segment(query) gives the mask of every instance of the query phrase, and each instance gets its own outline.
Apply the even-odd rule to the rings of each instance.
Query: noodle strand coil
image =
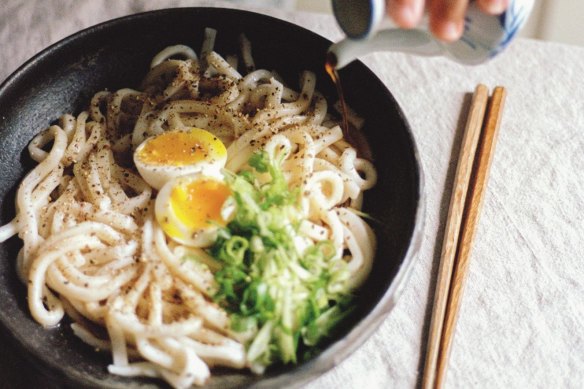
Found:
[[[227,146],[227,169],[235,173],[245,168],[250,157],[261,148],[282,160],[286,181],[302,193],[302,230],[309,242],[332,241],[336,254],[347,262],[353,288],[359,287],[369,274],[375,249],[375,235],[358,213],[364,191],[374,186],[377,178],[372,162],[358,158],[355,150],[346,141],[323,96],[316,89],[316,76],[307,70],[301,74],[299,93],[287,86],[276,73],[255,67],[249,39],[240,37],[241,56],[224,57],[213,50],[217,32],[207,28],[201,54],[184,45],[169,46],[154,57],[140,90],[122,89],[114,92],[102,91],[95,94],[86,110],[75,117],[65,113],[59,122],[36,136],[28,146],[30,156],[38,164],[22,181],[17,192],[15,220],[0,228],[0,242],[17,234],[25,244],[17,257],[19,277],[27,284],[29,308],[34,319],[47,328],[59,324],[66,311],[73,320],[73,333],[93,347],[111,350],[113,362],[108,371],[117,375],[160,377],[179,389],[207,382],[211,366],[248,367],[253,348],[246,352],[243,336],[231,330],[229,314],[211,300],[217,288],[214,273],[221,266],[203,250],[181,245],[167,238],[153,214],[155,192],[136,171],[129,156],[146,139],[171,129],[195,127],[210,131]],[[200,261],[184,261],[186,255],[200,257]],[[306,278],[305,269],[296,268],[296,272]],[[270,330],[270,323],[260,330]]]

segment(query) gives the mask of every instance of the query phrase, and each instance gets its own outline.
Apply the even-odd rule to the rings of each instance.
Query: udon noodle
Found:
[[[245,167],[250,155],[261,148],[272,151],[287,147],[291,151],[282,165],[289,185],[301,188],[306,235],[315,242],[325,238],[333,242],[337,254],[347,262],[353,289],[361,285],[370,270],[375,248],[374,233],[359,215],[363,192],[375,185],[376,171],[369,161],[358,158],[355,149],[345,141],[337,120],[328,111],[327,100],[315,89],[316,75],[308,71],[301,73],[299,92],[287,87],[276,72],[255,68],[250,43],[244,36],[240,37],[241,55],[223,57],[214,51],[215,31],[207,28],[199,57],[191,48],[181,45],[166,48],[156,55],[140,89],[121,89],[114,92],[102,91],[94,95],[88,108],[75,117],[68,114],[35,137],[28,146],[31,158],[38,163],[21,182],[16,199],[16,218],[0,228],[0,242],[16,234],[24,241],[17,258],[18,276],[28,287],[28,304],[33,318],[46,328],[58,325],[66,313],[72,318],[74,334],[97,349],[110,350],[114,361],[108,368],[111,373],[126,376],[161,377],[177,388],[204,384],[210,375],[210,367],[218,365],[239,368],[249,366],[244,345],[230,326],[229,315],[212,301],[215,263],[206,251],[178,244],[167,237],[154,216],[153,203],[157,192],[142,179],[131,162],[132,151],[146,139],[171,129],[196,127],[210,131],[227,146],[227,169],[235,173]],[[181,259],[193,251],[209,263],[205,265]]]

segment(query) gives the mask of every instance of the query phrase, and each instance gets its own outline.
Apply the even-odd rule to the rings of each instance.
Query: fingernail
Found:
[[[487,12],[495,15],[503,13],[507,7],[507,1],[505,0],[483,0],[481,3],[483,9]]]
[[[414,9],[412,6],[408,5],[409,6],[404,6],[401,10],[400,14],[401,17],[403,22],[409,26],[414,26],[416,22],[415,17]]]
[[[439,30],[437,34],[439,38],[448,42],[452,42],[458,40],[462,33],[462,24],[454,21],[447,21],[440,25]]]
[[[398,8],[395,8],[391,11],[395,12],[394,17],[395,20],[400,27],[410,28],[415,26],[418,22],[416,13],[416,9],[410,5],[405,5]]]

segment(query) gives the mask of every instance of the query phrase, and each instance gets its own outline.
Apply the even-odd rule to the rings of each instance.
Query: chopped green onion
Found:
[[[233,194],[232,200],[235,205],[234,217],[227,226],[219,230],[218,238],[208,252],[223,265],[214,275],[219,288],[214,299],[231,314],[231,330],[251,335],[247,348],[248,362],[254,371],[261,371],[272,363],[295,363],[303,356],[312,354],[308,349],[319,344],[348,313],[346,301],[351,299],[348,277],[349,273],[346,264],[331,241],[326,240],[313,244],[299,230],[303,220],[298,189],[289,189],[281,168],[281,161],[275,160],[265,151],[253,154],[248,163],[253,170],[244,171],[236,175],[226,171],[226,180]],[[266,174],[272,179],[266,182]]]

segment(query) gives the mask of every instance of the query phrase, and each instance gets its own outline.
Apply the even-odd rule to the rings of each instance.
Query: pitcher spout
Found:
[[[332,45],[329,50],[336,58],[336,69],[341,69],[357,58],[370,53],[378,51],[397,51],[429,56],[440,55],[444,53],[444,47],[427,32],[420,30],[389,29],[380,31],[373,37],[367,40],[361,40],[346,38]]]

